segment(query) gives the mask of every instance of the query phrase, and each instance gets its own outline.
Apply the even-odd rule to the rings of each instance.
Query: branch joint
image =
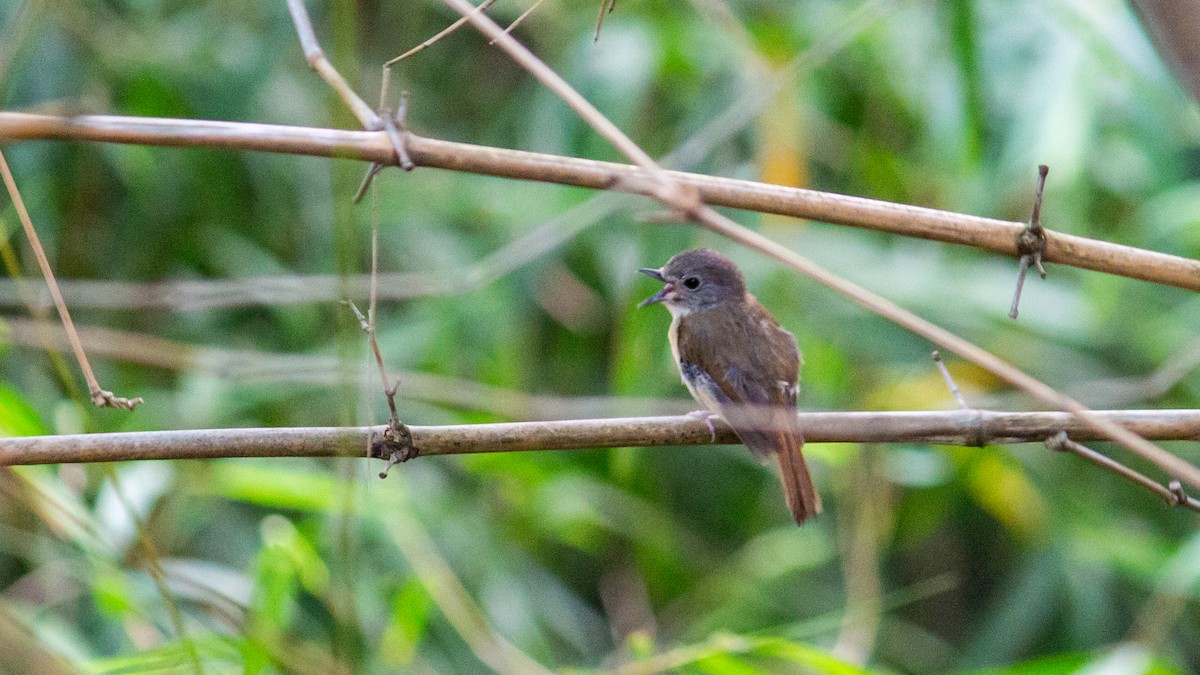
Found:
[[[375,437],[373,431],[369,447],[369,457],[387,460],[387,466],[379,474],[380,479],[386,479],[391,468],[397,464],[402,463],[419,456],[420,450],[414,445],[412,434],[408,426],[396,418],[392,417],[380,437]],[[389,396],[394,395],[394,389],[389,392]]]

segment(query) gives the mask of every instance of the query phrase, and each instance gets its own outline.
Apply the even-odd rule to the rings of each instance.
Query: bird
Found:
[[[706,409],[692,414],[722,417],[754,455],[763,461],[775,457],[788,507],[798,525],[821,512],[822,506],[802,451],[804,440],[796,412],[799,372],[802,359],[796,340],[754,296],[747,292],[743,275],[733,262],[713,250],[700,248],[678,253],[660,268],[643,268],[638,271],[665,284],[660,291],[638,304],[639,308],[662,302],[673,317],[668,332],[671,351],[683,381],[690,393]]]

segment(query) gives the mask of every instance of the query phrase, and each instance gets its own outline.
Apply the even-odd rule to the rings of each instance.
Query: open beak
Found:
[[[642,268],[638,270],[641,273],[651,277],[661,282],[667,282],[661,270],[654,268]]]
[[[639,308],[645,307],[649,305],[664,301],[675,290],[674,285],[668,282],[660,269],[650,268],[642,268],[637,271],[667,284],[656,293],[638,304]]]

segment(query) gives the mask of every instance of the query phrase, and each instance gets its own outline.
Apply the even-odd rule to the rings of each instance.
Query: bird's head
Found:
[[[640,303],[639,308],[660,302],[664,303],[673,315],[679,316],[716,307],[727,302],[739,302],[744,300],[746,291],[742,274],[730,260],[709,249],[695,249],[680,253],[671,258],[662,268],[643,268],[638,271],[664,283],[664,287],[658,292]]]

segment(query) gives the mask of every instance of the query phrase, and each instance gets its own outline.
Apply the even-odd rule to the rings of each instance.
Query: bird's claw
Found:
[[[706,425],[710,433],[711,441],[709,442],[716,442],[717,438],[715,427],[711,420],[720,416],[708,410],[696,410],[686,414],[686,416],[702,420]]]

